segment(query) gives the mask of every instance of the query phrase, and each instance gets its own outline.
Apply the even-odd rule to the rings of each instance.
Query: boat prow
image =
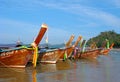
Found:
[[[17,47],[12,49],[1,50],[0,53],[0,67],[15,67],[22,68],[26,67],[27,64],[31,57],[35,52],[34,47],[33,45],[27,45],[29,46],[24,45],[26,46]],[[36,45],[36,48],[37,46],[43,37],[45,32],[46,32],[47,28],[47,27],[42,25],[42,26],[39,32],[37,37],[33,43]]]

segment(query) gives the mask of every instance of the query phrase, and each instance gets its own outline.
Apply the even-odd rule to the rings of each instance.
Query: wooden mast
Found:
[[[66,44],[65,46],[68,47],[70,46],[74,38],[74,37],[73,33],[70,38]]]
[[[82,38],[82,36],[79,36],[74,45],[72,46],[76,47]]]
[[[33,62],[33,67],[37,67],[36,66],[38,55],[38,46],[44,35],[47,29],[48,28],[46,24],[42,24],[41,27],[41,28],[36,38],[32,44],[31,44],[34,49],[33,59],[32,64]]]
[[[38,47],[38,45],[42,39],[47,29],[48,28],[46,24],[42,24],[41,27],[40,31],[39,32],[39,33],[34,41],[34,42]]]
[[[24,45],[20,47],[10,49],[6,50],[4,50],[0,51],[0,67],[25,67],[27,63],[30,59],[31,56],[33,55],[34,56],[33,61],[34,67],[36,67],[37,56],[38,52],[38,47],[39,43],[43,37],[45,32],[46,32],[47,28],[48,27],[44,24],[42,24],[41,28],[38,34],[38,35],[32,44],[28,46],[24,46]]]

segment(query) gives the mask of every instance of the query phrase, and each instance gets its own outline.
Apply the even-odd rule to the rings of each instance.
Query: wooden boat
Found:
[[[108,55],[108,54],[110,50],[111,49],[105,49],[107,48],[103,49],[102,49],[100,53],[100,55]]]
[[[68,47],[72,45],[72,42],[74,38],[74,34],[73,36],[72,34],[68,41],[65,45],[65,47]]]
[[[110,47],[111,48],[102,48],[101,53],[100,51],[100,55],[108,55],[111,49],[113,48],[114,44],[113,42]]]
[[[48,49],[41,49],[39,54],[38,61],[39,62],[43,63],[47,63],[52,64],[57,63],[58,59],[62,56],[60,55],[64,55],[65,51],[65,49],[63,48],[58,48],[52,49],[46,48]],[[71,45],[71,41],[74,39],[74,35],[71,35],[71,36],[67,44],[66,45],[66,46]],[[69,49],[69,48],[68,47],[68,49]]]
[[[60,60],[65,60],[68,56],[69,58],[69,54],[70,55],[72,50],[73,50],[72,42],[74,38],[74,35],[71,35],[70,39],[68,41],[65,45],[65,47],[61,48],[64,53],[65,54],[62,54],[59,59]]]
[[[44,24],[42,24],[41,28],[38,35],[32,44],[31,44],[27,46],[15,47],[17,48],[2,50],[0,52],[0,67],[19,67],[24,68],[28,62],[31,56],[34,54],[34,60],[33,63],[35,68],[36,64],[36,57],[37,59],[36,55],[38,55],[36,53],[37,47],[39,43],[43,37],[43,36],[45,33],[47,29],[47,26]]]
[[[95,48],[95,49],[87,47],[86,49],[85,45],[86,47],[86,40],[83,40],[82,45],[81,43],[81,48],[78,48],[77,55],[76,53],[75,58],[88,58],[86,59],[96,58],[100,52],[102,50],[99,48]]]
[[[60,60],[65,60],[65,57],[68,58],[70,58],[72,55],[74,49],[78,44],[82,37],[83,36],[79,36],[77,40],[76,41],[73,46],[66,46],[64,49],[64,50],[66,54],[61,55]],[[66,55],[67,56],[65,56],[65,55]]]
[[[38,62],[44,63],[53,64],[57,63],[57,62],[60,57],[60,56],[64,54],[64,51],[61,49],[47,49],[44,51],[40,51],[38,59]]]
[[[81,50],[78,54],[79,58],[91,59],[96,58],[97,58],[101,50],[102,49],[98,48],[96,49],[92,49],[84,51],[86,52],[81,52]]]

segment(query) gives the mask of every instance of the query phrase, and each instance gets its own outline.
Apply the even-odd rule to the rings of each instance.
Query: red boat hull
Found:
[[[17,50],[13,50],[8,52],[4,52],[0,53],[0,67],[19,67],[23,68],[27,65],[27,61],[28,62],[30,58],[33,53],[33,51],[31,50],[24,49],[21,49]]]
[[[101,49],[100,55],[108,55],[110,51],[110,49],[103,49],[102,51]]]
[[[79,58],[89,58],[87,59],[92,58],[97,58],[97,57],[100,53],[101,49],[93,49],[95,50],[90,50],[83,52],[79,52],[78,55],[79,53]]]
[[[60,57],[60,56],[64,54],[64,50],[60,49],[50,49],[52,50],[48,50],[45,52],[41,52],[38,57],[38,62],[45,63],[47,63],[52,64],[57,63],[57,62]]]
[[[64,51],[65,52],[66,50],[67,56],[68,59],[71,55],[73,51],[74,47],[67,47],[69,48],[65,48]],[[59,60],[63,60],[64,58],[64,54],[60,56]]]

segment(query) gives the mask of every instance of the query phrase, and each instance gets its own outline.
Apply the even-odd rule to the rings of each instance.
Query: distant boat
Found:
[[[71,35],[71,36],[67,43],[66,43],[64,48],[63,49],[65,53],[64,54],[60,56],[59,60],[64,60],[70,57],[72,53],[74,46],[73,48],[72,42],[74,38],[74,35]]]
[[[95,48],[95,49],[87,47],[86,46],[86,42],[88,41],[84,40],[83,40],[81,44],[81,47],[79,48],[78,49],[76,53],[77,53],[74,58],[81,58],[90,59],[97,58],[100,53],[101,49],[99,48]]]
[[[87,59],[91,58],[89,59],[94,58],[96,58],[100,55],[107,55],[113,47],[114,45],[114,44],[113,42],[109,48],[109,46],[108,44],[107,46],[108,48],[96,48],[96,47],[95,43],[94,46],[95,48],[92,49],[92,48],[88,50],[83,51],[85,52],[80,51],[79,54],[79,58],[89,58]],[[103,47],[105,45],[104,43]]]
[[[30,58],[33,54],[34,57],[33,62],[34,67],[36,67],[37,54],[36,50],[37,52],[37,48],[39,43],[42,39],[47,29],[47,26],[44,24],[42,24],[41,28],[39,32],[39,33],[36,38],[32,44],[27,46],[25,45],[20,47],[12,48],[13,49],[0,50],[0,67],[18,67],[22,68],[26,67],[26,65],[30,59]]]
[[[101,49],[99,48],[95,49],[93,49],[87,50],[83,52],[79,52],[78,54],[79,58],[92,59],[96,59],[100,53]]]
[[[109,48],[102,48],[102,49],[100,53],[100,55],[108,55],[111,49],[113,48],[114,44],[115,43],[112,43]]]
[[[66,48],[65,48],[67,56],[66,55],[67,58],[71,58],[73,55],[75,48],[79,45],[77,44],[81,41],[82,37],[83,36],[79,36],[74,44],[75,45],[70,46],[66,46]],[[64,60],[65,58],[65,55],[62,55],[60,58],[60,60]]]

